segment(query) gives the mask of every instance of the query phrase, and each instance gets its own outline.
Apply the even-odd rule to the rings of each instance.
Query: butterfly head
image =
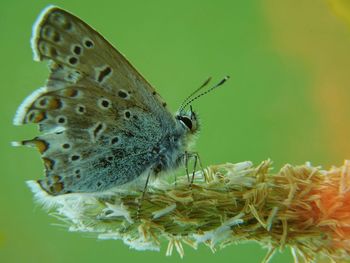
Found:
[[[198,88],[193,92],[185,99],[181,105],[179,110],[175,117],[178,122],[180,122],[181,126],[187,131],[191,134],[195,134],[199,129],[199,125],[197,116],[195,112],[194,112],[192,108],[191,103],[199,98],[204,95],[208,93],[225,83],[229,78],[229,76],[225,76],[220,82],[207,90],[203,92],[198,94],[199,91],[206,86],[210,82],[211,78],[209,78]],[[187,106],[190,105],[190,109],[189,111],[185,111],[186,106]]]
[[[182,127],[186,129],[189,133],[194,134],[199,130],[199,125],[197,115],[193,110],[191,106],[189,111],[181,111],[176,114],[176,119],[182,126]]]

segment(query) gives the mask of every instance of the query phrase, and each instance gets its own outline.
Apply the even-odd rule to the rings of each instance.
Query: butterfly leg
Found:
[[[149,172],[145,183],[142,196],[141,200],[143,200],[145,196],[147,190],[148,182],[149,184],[149,179],[151,175],[151,172]]]
[[[185,171],[187,176],[188,182],[189,183],[190,183],[190,179],[188,165],[189,158],[191,157],[189,153],[190,152],[185,151],[184,157],[185,163]]]
[[[138,199],[138,204],[136,216],[136,217],[138,221],[139,217],[141,211],[142,203],[144,200],[146,194],[149,181],[150,175],[151,177],[152,172],[150,171],[147,176],[146,180],[142,194],[141,198]]]
[[[197,162],[199,158],[197,154],[195,155],[193,155],[194,161],[193,170],[191,179],[190,186],[192,187],[194,180],[196,170],[197,166]]]
[[[198,160],[201,172],[202,172],[202,175],[205,180],[207,179],[207,177],[205,173],[205,168],[204,170],[203,164],[198,153],[196,153],[197,155]]]
[[[201,160],[198,153],[196,152],[185,152],[185,165],[186,173],[190,187],[191,187],[194,182],[195,172],[196,174],[197,165],[199,164],[201,170],[204,175],[204,171]],[[188,169],[188,160],[191,158],[195,159],[194,160],[193,170],[191,178],[190,177]]]

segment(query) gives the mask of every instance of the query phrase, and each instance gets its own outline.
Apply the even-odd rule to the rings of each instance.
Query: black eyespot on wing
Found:
[[[111,144],[115,144],[119,142],[119,137],[113,137],[111,140]]]
[[[68,143],[64,143],[63,145],[62,143],[62,148],[67,149],[71,148],[70,147],[70,144]]]
[[[75,45],[73,49],[73,51],[76,55],[80,55],[82,50],[80,46],[76,45]]]
[[[61,124],[67,123],[65,122],[67,121],[65,117],[61,116],[62,117],[57,118],[57,122]]]
[[[77,64],[78,60],[76,57],[71,57],[69,58],[69,62],[72,66],[73,65]]]
[[[87,41],[86,39],[84,43],[87,48],[91,48],[95,45],[94,44],[91,40],[87,39]]]
[[[122,98],[127,98],[128,94],[124,91],[123,90],[119,90],[118,92],[118,96]]]
[[[105,68],[99,72],[98,78],[98,82],[102,82],[110,73],[111,75],[112,69],[109,67],[107,67]]]
[[[72,155],[71,158],[72,161],[76,161],[80,159],[80,156],[78,155]]]
[[[81,105],[78,105],[77,109],[78,113],[83,114],[85,111],[85,106]]]
[[[104,108],[108,108],[110,105],[110,104],[109,100],[103,99],[100,101],[100,105]]]
[[[100,122],[95,128],[93,131],[93,134],[95,138],[97,137],[98,133],[102,130],[103,126]]]
[[[127,119],[128,119],[132,116],[131,115],[130,111],[125,111],[125,113],[124,114]]]

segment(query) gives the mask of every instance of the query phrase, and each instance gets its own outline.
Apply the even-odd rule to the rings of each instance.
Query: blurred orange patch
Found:
[[[320,225],[320,227],[325,234],[329,234],[333,237],[331,246],[335,249],[343,249],[350,252],[350,190],[349,186],[350,172],[350,162],[346,160],[344,166],[341,168],[335,168],[328,172],[327,179],[324,183],[314,190],[311,196],[319,196],[319,199],[316,200],[312,210],[312,215],[316,223]]]
[[[322,142],[330,157],[336,159],[349,159],[350,140],[348,139],[350,134],[350,88],[350,79],[349,74],[350,62],[350,29],[343,24],[350,25],[350,1],[346,0],[313,1],[309,0],[287,0],[283,1],[273,0],[268,0],[264,6],[267,19],[270,23],[274,48],[287,60],[291,58],[296,59],[307,71],[311,80],[309,90],[305,90],[305,94],[310,96],[310,107],[314,107],[319,116],[321,123]]]

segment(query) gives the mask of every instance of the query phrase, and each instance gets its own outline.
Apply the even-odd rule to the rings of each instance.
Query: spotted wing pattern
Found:
[[[134,69],[132,65],[97,32],[74,15],[56,7],[48,7],[40,16],[33,29],[32,45],[35,60],[48,60],[50,65],[50,74],[46,86],[36,91],[25,100],[19,108],[14,120],[14,124],[38,123],[43,134],[33,139],[20,142],[21,145],[36,146],[40,152],[45,165],[46,178],[38,181],[44,190],[53,195],[57,195],[74,192],[99,192],[133,180],[148,169],[154,161],[151,149],[174,124],[174,117],[166,108],[166,104],[146,80]]]

